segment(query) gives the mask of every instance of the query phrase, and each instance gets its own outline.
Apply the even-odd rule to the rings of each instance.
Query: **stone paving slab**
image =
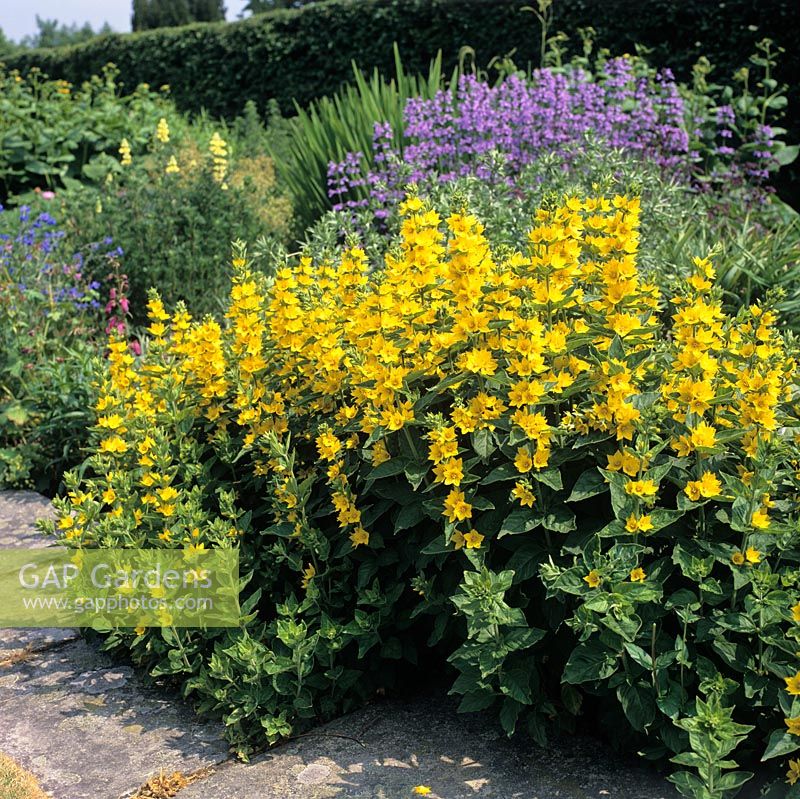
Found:
[[[130,667],[118,665],[81,639],[49,649],[6,668],[0,668],[0,748],[37,776],[43,787],[57,799],[113,799],[132,792],[159,770],[189,772],[227,759],[228,749],[219,724],[201,722],[176,695],[142,684]]]
[[[222,737],[222,724],[199,721],[190,708],[173,693],[143,684],[130,667],[118,665],[107,655],[80,639],[76,630],[64,629],[0,629],[0,749],[35,774],[55,799],[112,799],[131,794],[158,770],[190,772],[226,760],[229,748]],[[0,558],[3,548],[46,546],[49,542],[34,529],[35,520],[53,513],[49,500],[33,492],[0,492]]]
[[[53,516],[53,507],[47,498],[33,491],[0,491],[0,557],[2,557],[1,550],[7,548],[39,548],[47,546],[50,542],[35,529],[35,520]],[[0,667],[26,655],[79,637],[76,630],[64,629],[0,629]]]
[[[405,702],[384,702],[371,705],[322,727],[308,735],[279,746],[248,764],[230,762],[218,768],[213,775],[182,790],[177,799],[414,799],[413,788],[421,784],[433,789],[428,799],[674,799],[679,796],[663,776],[645,767],[641,761],[622,759],[597,740],[576,736],[556,741],[546,751],[536,747],[523,735],[510,740],[499,730],[496,719],[482,714],[457,715],[454,703],[444,698],[428,698]]]

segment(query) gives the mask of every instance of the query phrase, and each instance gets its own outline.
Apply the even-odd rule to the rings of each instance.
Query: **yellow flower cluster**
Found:
[[[238,436],[253,462],[254,473],[271,481],[276,522],[287,522],[301,543],[308,536],[303,481],[318,474],[327,489],[331,516],[355,547],[371,542],[363,495],[379,475],[406,472],[414,487],[425,486],[427,508],[436,507],[446,540],[454,548],[479,548],[488,542],[480,520],[482,464],[490,456],[507,460],[508,500],[523,512],[537,513],[540,483],[552,469],[553,453],[590,434],[610,439],[617,447],[599,462],[608,477],[621,480],[626,510],[619,523],[627,534],[651,533],[659,528],[654,512],[664,473],[650,464],[668,443],[692,477],[682,487],[686,502],[697,503],[745,495],[752,508],[741,549],[749,552],[747,536],[769,526],[769,488],[753,477],[757,460],[775,436],[794,371],[770,312],[753,306],[738,321],[725,317],[712,290],[710,261],[697,258],[694,273],[675,298],[671,335],[662,330],[664,303],[656,286],[643,279],[637,269],[639,201],[625,197],[566,199],[563,206],[537,211],[527,250],[496,257],[477,218],[464,210],[445,219],[414,195],[403,202],[401,240],[380,269],[372,270],[362,249],[348,246],[337,261],[315,262],[309,257],[277,270],[271,282],[249,268],[242,248],[234,259],[234,279],[224,327],[211,320],[193,321],[182,308],[171,317],[154,294],[150,304],[152,346],[138,369],[122,343],[112,342],[108,389],[100,404],[109,427],[98,448],[111,469],[133,470],[133,482],[142,489],[138,512],[154,510],[168,519],[183,497],[171,494],[168,463],[151,463],[150,442],[170,437],[169,407],[186,407],[211,426],[210,441]],[[225,159],[225,143],[215,134],[211,147],[216,159]],[[724,481],[717,454],[726,451]]]

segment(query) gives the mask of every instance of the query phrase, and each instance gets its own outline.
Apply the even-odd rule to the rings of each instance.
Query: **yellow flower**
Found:
[[[799,603],[791,607],[792,617],[795,622],[800,622],[800,603]]]
[[[461,458],[451,458],[438,464],[434,468],[435,480],[445,485],[456,486],[460,485],[463,479],[463,462]]]
[[[517,499],[523,507],[533,507],[536,497],[529,487],[518,481],[511,493],[512,498]]]
[[[354,548],[363,545],[367,545],[369,542],[369,534],[363,527],[359,526],[350,534],[349,537]]]
[[[770,526],[770,518],[767,510],[763,507],[753,513],[751,521],[753,527],[757,529],[764,529]]]
[[[372,465],[377,466],[389,460],[391,456],[389,454],[384,441],[380,440],[375,443],[372,448]]]
[[[691,443],[696,448],[713,448],[716,444],[716,431],[714,427],[702,421],[697,427],[692,430],[691,435]]]
[[[705,471],[698,482],[701,495],[706,498],[709,498],[717,496],[721,493],[722,489],[721,483],[716,475],[709,471]]]
[[[309,564],[304,570],[301,584],[303,589],[307,589],[311,581],[316,574],[316,570],[313,564]]]
[[[722,485],[717,476],[713,473],[709,471],[705,471],[699,480],[688,482],[684,490],[688,497],[693,501],[697,501],[701,498],[712,498],[720,495],[722,489]]]
[[[794,785],[800,778],[800,760],[790,760],[788,761],[789,765],[789,769],[786,775],[786,780],[790,785]]]
[[[733,564],[738,566],[743,565],[745,561],[745,555],[741,552],[737,551],[731,556],[731,560]]]
[[[626,521],[626,530],[631,533],[646,532],[654,528],[650,515],[645,515],[638,517],[634,514],[631,514]]]
[[[793,718],[785,718],[785,723],[787,727],[790,734],[800,736],[800,717],[795,717]]]
[[[462,370],[467,371],[486,376],[490,376],[495,374],[497,370],[497,362],[489,349],[477,348],[462,354],[459,359],[459,365]]]
[[[653,496],[657,493],[658,487],[653,481],[648,479],[649,480],[632,480],[627,482],[625,486],[625,490],[627,494],[644,498]]]
[[[166,168],[165,166],[165,174],[176,174],[180,172],[180,168],[174,155],[169,158]]]
[[[113,503],[116,498],[116,494],[113,488],[109,487],[104,491],[102,496],[105,503],[109,505]]]
[[[146,627],[141,625],[134,627],[134,631],[137,636],[139,636],[143,635],[146,631]]]
[[[588,586],[593,589],[596,588],[601,584],[602,580],[600,575],[598,571],[593,569],[582,579],[588,584]]]
[[[329,432],[324,432],[317,437],[316,444],[320,458],[330,461],[334,460],[341,449],[341,443],[336,436]]]
[[[484,538],[479,532],[473,529],[463,536],[465,542],[468,549],[479,549]]]
[[[522,447],[517,450],[514,464],[517,470],[521,473],[525,473],[530,472],[533,466],[533,460],[530,452],[527,447]]]
[[[472,518],[472,506],[466,501],[464,493],[457,488],[453,488],[445,500],[443,513],[448,520],[453,522],[466,520]]]
[[[745,556],[748,563],[752,564],[756,564],[760,562],[761,558],[761,552],[753,547],[748,547],[745,553]]]
[[[644,571],[641,567],[635,567],[630,573],[630,582],[644,582],[646,575]]]
[[[786,685],[786,691],[791,695],[800,696],[800,670],[792,676],[784,678]]]
[[[101,452],[105,452],[113,454],[121,454],[127,451],[128,447],[127,443],[118,436],[112,436],[112,437],[101,440],[99,447]]]
[[[413,788],[413,793],[417,795],[425,796],[429,795],[432,791],[432,790],[429,786],[419,785]]]

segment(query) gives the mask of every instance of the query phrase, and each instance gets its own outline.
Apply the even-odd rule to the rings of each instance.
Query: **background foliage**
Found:
[[[519,0],[332,0],[296,10],[280,10],[232,24],[206,24],[127,35],[115,35],[75,47],[22,53],[9,60],[11,65],[25,71],[37,65],[53,76],[77,83],[99,72],[109,60],[119,67],[124,84],[130,89],[143,82],[159,85],[169,83],[179,108],[230,117],[240,114],[248,98],[256,102],[261,113],[274,98],[284,113],[291,112],[295,101],[304,106],[317,97],[330,94],[350,78],[350,62],[355,54],[362,69],[377,68],[391,75],[393,42],[397,41],[408,72],[422,72],[440,49],[445,71],[456,65],[463,45],[471,46],[480,65],[512,51],[518,65],[539,65],[541,51],[538,23]],[[568,45],[573,53],[579,50],[578,29],[593,27],[598,45],[616,53],[633,52],[638,44],[650,49],[652,64],[671,67],[680,79],[688,79],[698,56],[705,55],[718,67],[714,77],[725,79],[742,66],[758,41],[767,36],[786,49],[775,78],[790,85],[790,139],[800,139],[800,82],[800,54],[794,44],[800,37],[800,17],[792,0],[731,0],[725,4],[707,0],[679,4],[666,0],[650,0],[644,15],[639,0],[573,0],[555,3],[550,31],[564,30],[572,37]],[[786,192],[797,173],[789,171],[783,181]]]

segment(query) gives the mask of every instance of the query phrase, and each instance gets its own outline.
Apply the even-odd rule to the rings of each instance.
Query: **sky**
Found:
[[[107,21],[115,31],[123,32],[130,31],[131,0],[0,0],[0,27],[8,38],[16,41],[25,36],[36,32],[36,15],[48,19],[55,19],[66,24],[76,23],[80,25],[88,21],[95,29]],[[247,0],[224,0],[227,11],[226,15],[229,20],[236,19]]]

